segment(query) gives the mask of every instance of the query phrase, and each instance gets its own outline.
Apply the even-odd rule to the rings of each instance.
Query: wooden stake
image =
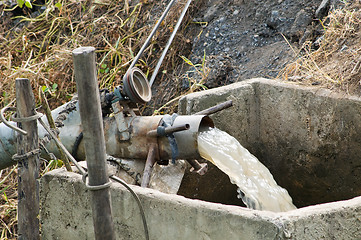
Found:
[[[106,167],[105,152],[105,145],[104,132],[101,112],[100,97],[96,75],[95,50],[93,47],[82,47],[73,50],[74,70],[74,74],[77,85],[79,104],[79,108],[83,130],[86,157],[90,186],[100,186],[108,183],[109,179]],[[96,239],[115,239],[112,217],[110,193],[109,187],[96,190],[92,190],[92,202],[93,222]]]
[[[18,126],[27,132],[27,135],[25,135],[18,133],[18,144],[17,155],[19,159],[18,164],[18,239],[40,239],[39,232],[39,221],[38,217],[39,213],[39,184],[38,180],[39,172],[39,155],[35,153],[39,149],[38,136],[37,119],[30,121],[18,123]],[[16,79],[16,91],[17,113],[17,117],[21,118],[33,116],[35,113],[35,107],[34,98],[29,79]],[[35,154],[30,154],[32,152]]]

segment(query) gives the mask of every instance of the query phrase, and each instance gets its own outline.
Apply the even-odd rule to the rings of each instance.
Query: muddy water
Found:
[[[200,133],[198,137],[198,148],[202,157],[210,161],[214,164],[221,170],[229,176],[231,183],[238,185],[238,196],[246,205],[249,208],[260,210],[267,210],[277,212],[282,212],[291,210],[297,208],[292,204],[292,199],[284,188],[278,186],[269,170],[254,156],[236,140],[236,139],[225,132],[215,128],[211,128],[210,130]]]

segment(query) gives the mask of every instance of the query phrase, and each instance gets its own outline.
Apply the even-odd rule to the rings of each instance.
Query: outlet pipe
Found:
[[[152,144],[156,144],[157,148],[156,160],[169,160],[172,156],[172,148],[167,136],[160,136],[154,137],[154,134],[147,134],[158,128],[161,124],[164,116],[130,116],[125,118],[129,128],[128,130],[131,136],[129,140],[121,140],[115,119],[114,117],[107,117],[103,118],[105,141],[107,154],[118,158],[137,159],[147,159],[149,149]],[[174,121],[173,126],[184,126],[184,131],[173,132],[178,148],[178,154],[177,159],[200,159],[197,144],[197,137],[200,132],[214,126],[213,122],[208,116],[202,115],[194,115],[190,116],[177,116]],[[79,109],[77,101],[72,101],[52,111],[53,118],[56,119],[59,131],[59,138],[68,151],[71,152],[79,135],[81,134],[82,130],[80,119]],[[2,123],[0,125],[0,170],[15,164],[11,157],[16,153],[16,145],[15,145],[17,133]],[[49,138],[45,129],[39,125],[39,136],[43,141],[48,151],[53,153],[60,158],[60,154],[56,145],[53,141],[47,141]],[[79,160],[85,160],[84,143],[81,141],[77,150],[77,156]],[[45,115],[41,120],[47,122]],[[47,158],[46,154],[42,154],[43,158]],[[9,123],[15,125],[15,123],[11,122]]]

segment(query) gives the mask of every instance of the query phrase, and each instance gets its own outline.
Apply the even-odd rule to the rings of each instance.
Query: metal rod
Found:
[[[4,115],[5,112],[10,109],[11,104],[16,100],[12,100],[14,101],[11,101],[8,105],[1,109],[0,116],[2,122],[8,127],[24,135],[27,135],[27,132],[22,129],[19,128],[9,123],[6,119]]]
[[[187,130],[191,127],[190,126],[189,124],[183,124],[185,125],[173,126],[164,128],[164,131],[162,131],[161,135],[158,130],[152,130],[147,133],[147,136],[150,137],[165,136],[171,133]]]
[[[212,107],[206,109],[198,112],[192,115],[210,115],[223,110],[232,106],[233,106],[233,104],[232,100],[228,100],[230,101],[227,101]]]
[[[55,129],[56,129],[55,123],[53,118],[51,112],[48,102],[43,91],[41,89],[40,91],[40,95],[42,107],[44,111],[49,124],[50,128]],[[72,172],[72,170],[71,166],[67,157],[58,145],[58,149],[60,153],[62,159],[67,170],[68,171]],[[57,137],[58,139],[60,138],[58,137]]]
[[[40,239],[39,228],[39,221],[38,217],[39,213],[39,185],[38,181],[39,173],[39,155],[34,152],[39,152],[38,133],[37,121],[35,119],[31,121],[21,122],[18,123],[18,127],[23,129],[28,133],[25,135],[19,133],[17,144],[18,142],[17,158],[19,159],[18,164],[18,227],[19,235],[18,239]],[[15,80],[16,89],[17,113],[18,118],[26,118],[35,115],[35,105],[33,92],[29,80],[24,78]]]
[[[144,51],[149,44],[149,43],[157,30],[164,19],[174,3],[177,1],[175,0],[171,0],[168,5],[167,7],[157,22],[152,31],[150,34],[134,59],[128,69],[127,72],[134,67],[137,62]]]
[[[155,159],[156,147],[158,147],[154,144],[152,144],[149,149],[149,150],[146,162],[142,179],[141,186],[142,187],[148,187],[149,185],[151,174],[153,167],[155,163]]]
[[[40,117],[38,120],[40,123],[48,133],[55,142],[57,146],[57,147],[61,148],[61,149],[67,156],[70,160],[77,168],[82,175],[85,175],[86,173],[87,172],[83,170],[82,166],[78,164],[78,163],[75,159],[69,152],[65,147],[60,141],[57,137],[45,123]]]
[[[92,203],[93,221],[95,236],[96,240],[104,239],[115,240],[114,226],[112,217],[110,191],[108,186],[109,181],[105,157],[105,143],[99,92],[96,76],[95,47],[80,47],[72,51],[74,66],[74,75],[77,85],[79,104],[79,108],[84,138],[85,149],[89,180],[89,185],[93,190],[96,187],[107,186],[103,188],[91,191],[92,195]]]
[[[192,172],[194,171],[195,172],[199,174],[199,175],[203,175],[207,172],[208,168],[208,167],[207,163],[200,163],[196,160],[191,159],[187,159],[187,162],[193,167],[189,170]]]
[[[167,52],[178,30],[185,15],[189,7],[192,0],[188,0],[188,1],[182,12],[174,29],[171,36],[170,37],[164,50],[163,51],[161,56],[157,63],[156,67],[151,77],[150,82],[150,88],[154,82],[155,79],[160,67]]]

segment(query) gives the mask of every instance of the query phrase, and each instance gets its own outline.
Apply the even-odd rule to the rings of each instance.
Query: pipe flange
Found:
[[[129,70],[128,70],[123,79],[123,89],[126,96],[133,102],[137,103],[144,104],[150,101],[151,99],[151,91],[147,78],[139,68],[135,67]]]

